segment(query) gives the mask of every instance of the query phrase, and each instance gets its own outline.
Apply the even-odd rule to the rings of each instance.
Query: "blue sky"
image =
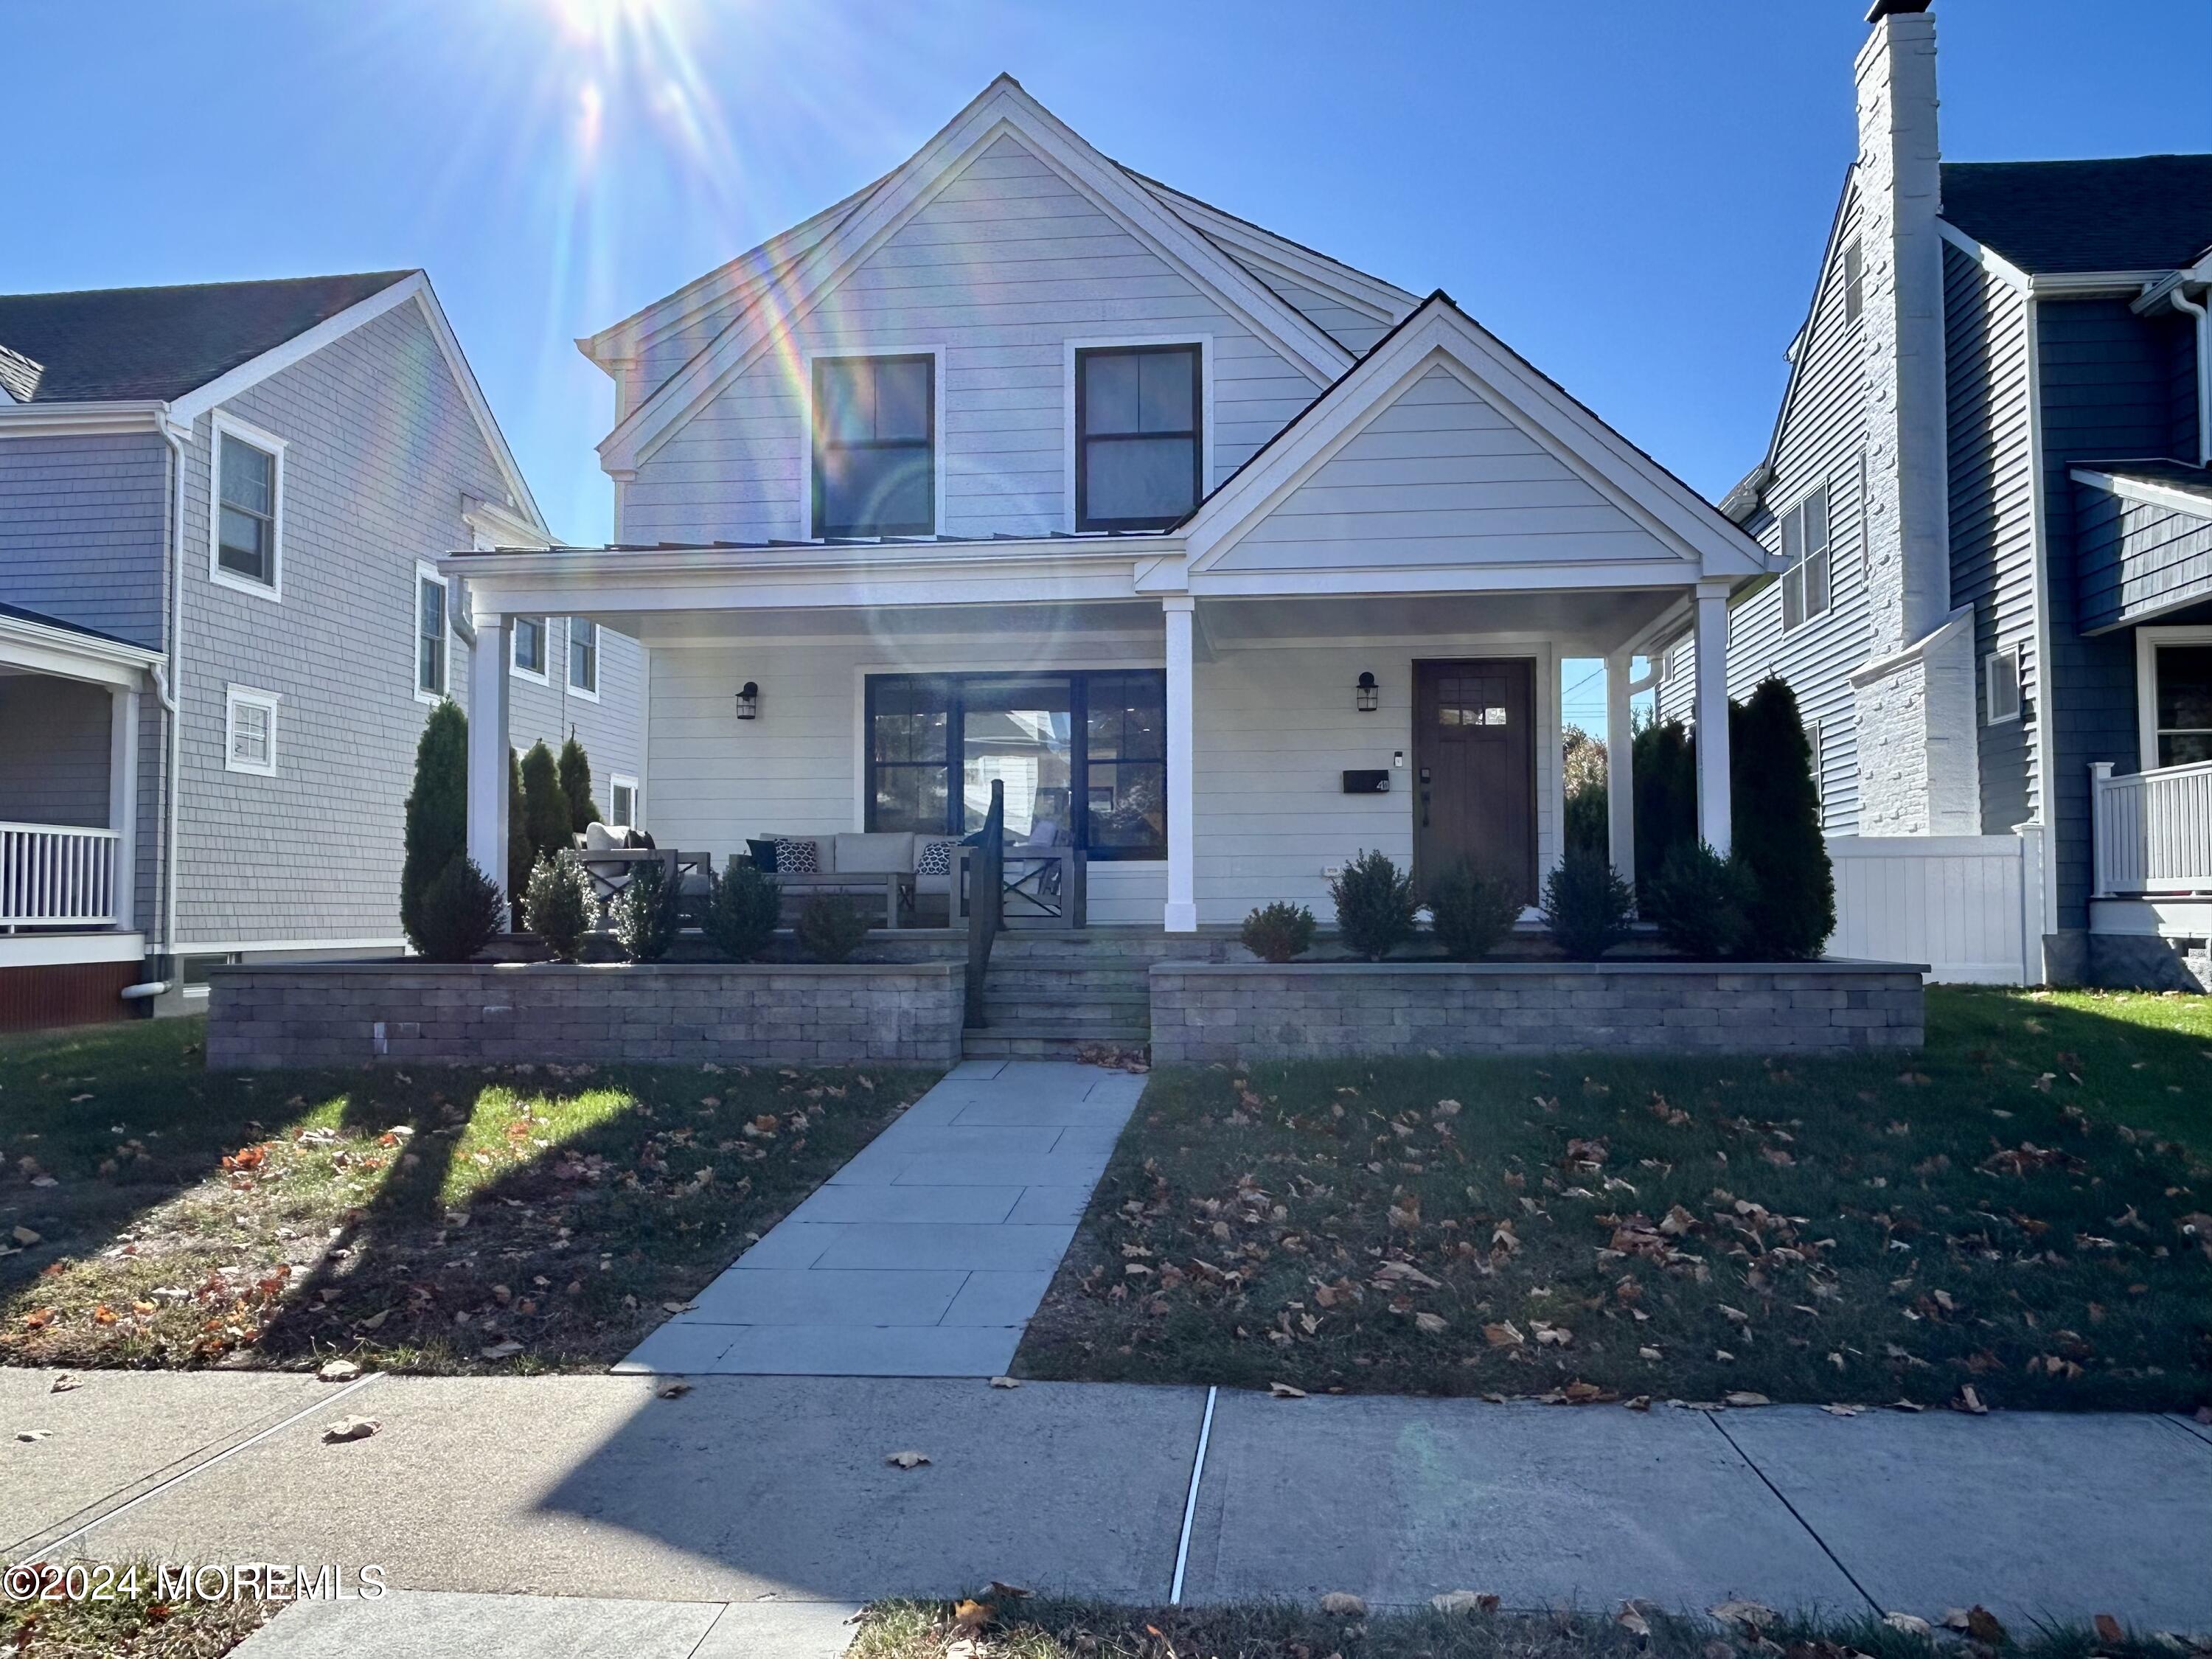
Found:
[[[612,499],[592,449],[611,421],[611,386],[571,343],[894,167],[1003,69],[1109,155],[1421,293],[1439,287],[1703,492],[1718,494],[1759,458],[1852,140],[1850,57],[1864,34],[1863,0],[1463,0],[1453,5],[1234,4],[769,3],[767,0],[4,0],[0,56],[10,64],[9,165],[0,168],[0,289],[27,291],[424,265],[556,532],[582,542],[609,534]],[[2212,149],[2202,65],[2212,59],[2212,7],[2119,0],[1938,0],[1947,155],[1961,161]]]

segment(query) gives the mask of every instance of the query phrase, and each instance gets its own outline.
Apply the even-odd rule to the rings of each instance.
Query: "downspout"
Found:
[[[167,718],[167,737],[163,805],[165,813],[161,915],[161,956],[170,960],[173,974],[178,932],[179,879],[178,875],[180,815],[180,668],[183,623],[185,455],[183,442],[165,415],[158,428],[172,454],[168,574],[171,605],[167,653],[165,662],[155,665],[155,685]]]
[[[2178,283],[2168,297],[2176,310],[2194,319],[2197,354],[2197,424],[2199,466],[2212,466],[2212,328],[2208,328],[2207,307],[2202,301],[2190,300]]]

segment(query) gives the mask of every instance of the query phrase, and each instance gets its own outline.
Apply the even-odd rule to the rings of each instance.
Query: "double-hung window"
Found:
[[[547,618],[541,617],[517,617],[512,624],[512,665],[514,672],[543,682],[547,678]]]
[[[1164,675],[1157,669],[1049,675],[875,676],[867,680],[868,829],[957,835],[982,826],[994,782],[1003,786],[1006,830],[1011,844],[1080,848],[1094,860],[1161,859],[1165,847]]]
[[[599,694],[599,652],[597,625],[587,619],[570,617],[568,625],[568,675],[570,690],[595,699]]]
[[[1843,301],[1845,325],[1849,326],[1856,324],[1863,312],[1863,258],[1861,242],[1855,237],[1844,247],[1842,257]]]
[[[279,573],[283,447],[280,441],[243,428],[242,424],[219,414],[214,427],[215,520],[211,576],[219,583],[275,598],[281,589]]]
[[[448,691],[448,592],[443,579],[433,569],[417,567],[416,691],[428,701],[443,698]]]
[[[935,358],[922,354],[890,356],[821,358],[813,362],[812,534],[823,538],[935,534]]]
[[[634,827],[637,824],[637,805],[639,786],[636,779],[615,774],[610,780],[611,823],[617,826]]]
[[[1075,351],[1075,520],[1078,530],[1164,529],[1181,520],[1196,504],[1202,489],[1202,349],[1195,343],[1081,349]]]
[[[1831,530],[1827,486],[1824,483],[1788,511],[1783,518],[1783,544],[1785,568],[1782,577],[1784,623],[1786,630],[1828,611],[1831,602]]]

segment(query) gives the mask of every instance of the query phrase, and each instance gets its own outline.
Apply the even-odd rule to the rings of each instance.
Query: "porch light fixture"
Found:
[[[1376,712],[1379,707],[1379,688],[1373,672],[1363,671],[1358,676],[1355,690],[1357,710],[1360,712]]]
[[[757,717],[759,692],[757,683],[748,681],[737,691],[735,700],[737,718],[741,720],[752,720]]]

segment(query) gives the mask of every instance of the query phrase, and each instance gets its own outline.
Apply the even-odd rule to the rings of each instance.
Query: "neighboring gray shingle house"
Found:
[[[441,694],[465,700],[471,637],[465,603],[429,562],[458,544],[550,546],[552,541],[424,275],[421,271],[0,297],[0,1025],[112,1014],[123,987],[166,982],[180,996],[212,962],[243,955],[394,946],[403,804],[423,717]],[[641,647],[542,617],[514,668],[512,734],[518,744],[576,732],[592,753],[603,807],[619,777],[634,817],[642,775]]]
[[[1784,574],[1736,599],[1730,621],[1732,690],[1739,696],[1771,672],[1792,684],[1814,738],[1832,837],[2027,836],[2028,928],[2049,980],[2184,984],[2203,978],[2212,896],[2212,386],[2203,302],[2212,278],[2212,155],[2021,163],[1945,163],[1937,142],[1935,27],[1923,0],[1881,0],[1857,64],[1860,155],[1847,175],[1768,453],[1722,505],[1785,562]],[[1662,713],[1687,716],[1686,641],[1669,657],[1658,693]]]

